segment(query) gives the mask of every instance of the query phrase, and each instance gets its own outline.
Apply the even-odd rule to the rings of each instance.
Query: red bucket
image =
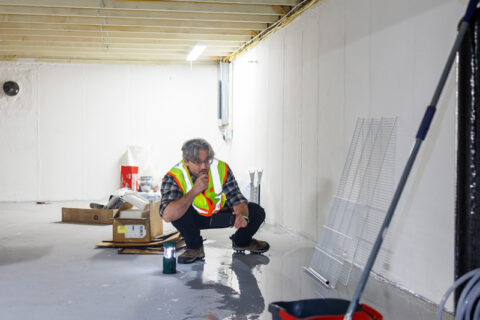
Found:
[[[272,320],[343,320],[345,315],[347,312],[350,301],[339,299],[309,299],[307,300],[303,300],[287,302],[274,302],[270,304],[268,309],[272,314]],[[381,320],[383,319],[382,315],[372,308],[363,304],[359,304],[353,316],[353,320]]]
[[[127,188],[131,189],[135,191],[138,191],[138,167],[136,166],[121,166],[121,182],[120,187],[123,188]]]

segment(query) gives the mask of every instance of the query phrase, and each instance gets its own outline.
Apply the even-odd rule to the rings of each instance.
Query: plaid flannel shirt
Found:
[[[164,177],[161,187],[161,191],[162,197],[159,212],[162,217],[165,209],[170,202],[180,199],[183,195],[183,193],[175,180],[171,175],[167,173]],[[228,165],[227,168],[227,177],[225,182],[223,186],[223,192],[226,197],[226,206],[232,208],[239,204],[248,202],[241,192],[232,171]],[[193,175],[192,178],[194,183],[196,179]]]

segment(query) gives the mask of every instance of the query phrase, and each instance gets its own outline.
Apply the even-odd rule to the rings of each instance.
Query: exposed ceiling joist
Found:
[[[54,30],[77,31],[88,31],[113,32],[117,31],[133,33],[162,33],[185,34],[222,35],[253,35],[257,33],[248,30],[211,28],[191,28],[178,26],[172,27],[133,26],[115,26],[105,25],[101,26],[97,25],[87,25],[65,24],[44,24],[4,22],[0,22],[0,28],[26,29],[37,30]]]
[[[0,59],[6,60],[25,59],[34,59],[40,61],[69,61],[129,63],[184,63],[189,50],[199,42],[206,44],[207,48],[200,58],[200,63],[228,60],[237,55],[267,32],[273,30],[278,23],[292,18],[292,12],[298,12],[298,7],[304,7],[306,3],[313,3],[318,0],[204,0],[200,1],[182,0],[157,1],[115,0],[0,0]]]
[[[196,40],[197,42],[210,41],[224,42],[237,41],[244,42],[251,38],[250,34],[236,35],[202,34],[160,33],[144,32],[100,31],[98,29],[92,30],[81,30],[77,31],[73,30],[46,29],[42,30],[25,28],[18,28],[12,29],[8,27],[4,27],[0,22],[0,35],[9,36],[7,35],[37,36],[60,36],[76,38],[77,37],[87,37],[93,40],[97,38],[102,38],[107,36],[111,39],[119,38],[129,42],[132,39],[153,41],[158,40],[176,40],[180,41],[185,40]]]
[[[0,5],[0,13],[5,14],[56,16],[85,17],[116,18],[156,19],[181,20],[221,21],[228,22],[244,22],[267,23],[272,23],[279,19],[278,15],[236,14],[213,13],[193,12],[189,12],[134,10],[101,9],[87,8],[69,8],[47,7],[19,6]]]
[[[156,44],[148,43],[150,44],[138,43],[109,43],[109,49],[120,49],[140,51],[144,51],[149,50],[157,52],[178,50],[182,50],[182,53],[188,53],[192,46],[188,44]],[[25,43],[24,40],[2,40],[1,43],[2,49],[13,47],[31,48],[46,47],[51,49],[52,45],[52,41],[29,41]],[[85,48],[104,49],[106,48],[105,44],[98,42],[93,43],[89,42],[85,42],[59,41],[55,41],[55,47],[62,48]],[[234,46],[219,46],[211,45],[213,46],[208,46],[207,53],[220,53],[224,54],[229,52],[236,47]]]
[[[63,43],[82,43],[86,45],[89,44],[93,46],[100,43],[97,38],[87,37],[82,38],[80,37],[62,37],[57,35],[53,36],[30,36],[6,35],[1,37],[0,45],[7,45],[9,41],[13,41],[24,42],[24,45],[37,42],[43,42],[47,43],[51,46],[61,45]],[[126,39],[124,38],[111,38],[108,39],[111,45],[118,44],[118,45],[152,47],[162,46],[166,48],[174,46],[182,46],[190,48],[199,41],[195,40],[184,39],[180,40],[176,39],[155,39],[155,40],[131,38]],[[234,49],[243,43],[239,41],[202,41],[206,43],[209,48],[222,47]]]
[[[279,14],[277,6],[272,3],[267,5],[263,4],[246,4],[242,0],[234,4],[221,2],[215,3],[203,1],[130,1],[104,0],[0,0],[0,5],[30,6],[47,7],[70,8],[114,9],[133,10],[163,11],[182,12],[224,13],[237,14],[252,14],[273,15],[275,16]]]
[[[185,20],[150,19],[120,18],[115,18],[87,17],[55,16],[31,15],[10,15],[0,14],[0,22],[25,23],[50,24],[86,25],[97,26],[107,26],[111,27],[120,26],[151,27],[193,28],[224,29],[247,30],[262,30],[268,26],[264,23],[242,22],[205,21]]]
[[[277,5],[294,6],[299,2],[295,0],[279,0],[281,1],[273,0],[204,0],[200,2],[209,3],[222,3],[239,4],[243,4],[266,5]],[[182,2],[193,2],[190,0],[171,0],[169,1]],[[138,0],[119,0],[122,1],[140,2],[144,2],[146,1]],[[156,1],[154,0],[146,0],[149,1]]]

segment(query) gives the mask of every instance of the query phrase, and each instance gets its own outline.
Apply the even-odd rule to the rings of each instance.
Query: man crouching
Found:
[[[161,187],[162,198],[159,211],[164,221],[172,223],[185,240],[187,248],[178,258],[178,263],[191,263],[204,257],[203,241],[200,233],[200,229],[223,228],[233,226],[238,230],[230,238],[232,242],[232,248],[237,251],[243,251],[247,250],[253,253],[264,253],[270,248],[267,242],[254,239],[253,236],[265,219],[265,210],[256,203],[248,202],[241,192],[231,169],[225,162],[215,159],[213,150],[210,144],[203,139],[193,139],[185,142],[182,147],[183,159],[165,175]]]

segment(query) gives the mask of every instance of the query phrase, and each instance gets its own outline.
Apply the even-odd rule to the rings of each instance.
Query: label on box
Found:
[[[117,233],[120,234],[124,234],[128,232],[128,226],[124,225],[121,225],[117,226]]]
[[[126,225],[123,227],[127,227],[127,231],[125,233],[125,238],[144,238],[146,235],[146,229],[144,225]]]

